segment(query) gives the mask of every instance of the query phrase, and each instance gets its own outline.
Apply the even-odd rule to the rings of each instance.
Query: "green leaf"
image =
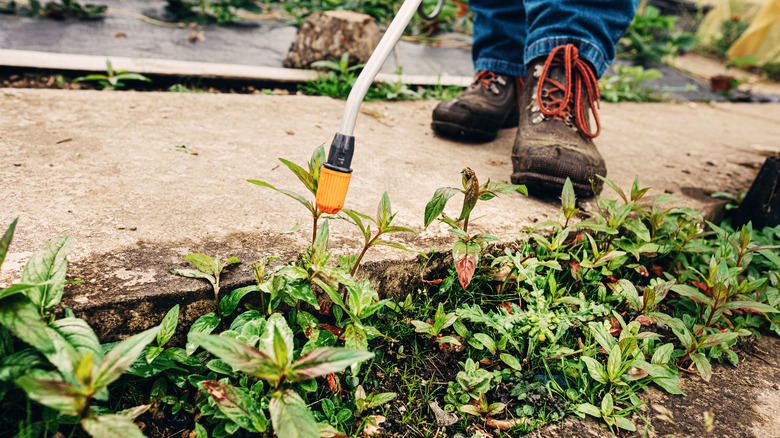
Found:
[[[12,221],[8,228],[5,232],[2,238],[0,238],[0,267],[1,267],[5,259],[11,242],[14,234],[16,225],[18,221],[18,217]]]
[[[297,280],[287,283],[287,287],[285,291],[290,297],[304,302],[310,305],[316,309],[320,308],[319,304],[309,282],[304,279]]]
[[[615,345],[609,353],[606,371],[607,371],[607,375],[610,381],[614,381],[621,376],[622,355],[620,345]]]
[[[188,260],[194,264],[201,272],[211,274],[215,276],[219,274],[219,268],[216,261],[212,258],[204,254],[194,253],[182,257],[187,260]]]
[[[260,291],[259,287],[256,285],[250,285],[245,287],[239,288],[232,291],[227,295],[221,299],[219,304],[221,312],[223,316],[230,316],[235,310],[243,297],[251,292]]]
[[[315,438],[319,437],[319,429],[314,417],[304,401],[298,394],[291,390],[286,390],[279,397],[275,397],[270,400],[269,407],[273,427],[276,435],[281,438]]]
[[[518,359],[512,355],[505,353],[501,353],[500,358],[504,363],[513,369],[517,371],[523,371],[522,365]]]
[[[495,354],[496,350],[496,345],[494,341],[491,337],[486,334],[482,333],[477,333],[472,336],[481,343],[491,354]]]
[[[148,364],[152,364],[157,357],[166,350],[162,347],[155,346],[151,346],[146,350],[145,359]]]
[[[347,367],[373,358],[375,354],[365,351],[354,350],[347,348],[325,347],[315,349],[303,356],[293,363],[288,376],[291,381],[300,381],[312,379],[321,376],[341,371]]]
[[[370,234],[370,228],[366,228],[362,221],[361,214],[355,211],[347,209],[343,209],[340,211],[346,215],[354,221],[355,225],[360,229],[363,236],[366,241],[369,241],[371,237]]]
[[[74,241],[71,237],[63,236],[52,242],[45,243],[39,251],[35,253],[25,266],[20,282],[29,284],[53,281],[53,284],[30,289],[27,295],[30,299],[41,311],[55,307],[61,301],[67,268],[67,255]]]
[[[65,415],[78,415],[85,402],[84,396],[80,393],[78,389],[66,382],[55,380],[38,380],[28,376],[22,376],[14,382],[32,399]]]
[[[602,175],[598,175],[596,176],[600,179],[616,192],[622,199],[625,203],[629,203],[629,200],[621,188],[615,183],[611,180],[601,176]]]
[[[102,361],[104,356],[103,349],[96,335],[87,322],[81,319],[72,317],[73,318],[64,318],[54,321],[51,327],[57,331],[69,344],[73,346],[78,353],[82,355],[88,352],[92,354],[96,362]]]
[[[477,416],[481,416],[481,412],[480,411],[476,406],[467,404],[463,404],[465,405],[460,406],[459,410],[464,413],[471,415]]]
[[[268,318],[263,333],[260,337],[260,348],[265,354],[274,359],[281,369],[285,369],[292,361],[294,346],[294,336],[292,331],[287,324],[286,319],[281,314],[275,313]],[[280,357],[279,353],[283,353]]]
[[[2,299],[31,289],[38,288],[45,286],[54,285],[57,281],[48,281],[43,283],[34,283],[30,284],[24,283],[20,283],[14,284],[5,289],[0,289],[0,299]]]
[[[327,256],[327,247],[329,239],[329,222],[326,218],[320,227],[312,247],[312,264],[318,265],[325,261]]]
[[[671,343],[667,343],[656,349],[651,359],[651,363],[659,365],[666,364],[670,361],[674,350],[674,345]]]
[[[416,320],[412,320],[411,323],[415,328],[415,332],[420,333],[427,334],[431,336],[435,336],[437,334],[434,329],[432,325],[425,322]]]
[[[159,327],[154,327],[129,338],[115,346],[111,351],[107,353],[95,372],[93,382],[93,388],[97,391],[101,390],[120,377],[136,360],[141,354],[144,348],[155,339],[160,329]]]
[[[260,404],[244,390],[219,381],[210,380],[202,382],[203,388],[211,395],[220,411],[233,421],[243,428],[251,432],[265,432],[267,429],[267,419]]]
[[[34,304],[25,296],[21,295],[14,295],[0,300],[0,323],[22,340],[45,354],[54,350],[54,346],[46,331],[46,326],[42,321],[38,310]]]
[[[586,365],[588,369],[590,376],[595,380],[600,383],[605,384],[609,381],[608,377],[602,365],[597,361],[591,357],[583,356],[581,359]]]
[[[193,339],[193,335],[204,334],[209,334],[220,324],[220,319],[214,312],[210,312],[199,317],[192,325],[187,336],[187,342],[185,348],[188,356],[193,354],[198,349],[198,344]]]
[[[690,359],[694,362],[701,376],[705,381],[709,382],[711,377],[712,373],[711,365],[709,361],[703,353],[697,353],[699,352],[690,354]]]
[[[383,393],[373,394],[369,403],[368,408],[373,408],[381,406],[391,401],[396,398],[397,394],[393,392],[389,392],[387,393]]]
[[[199,343],[202,347],[228,364],[235,370],[244,372],[269,381],[278,381],[282,376],[282,370],[280,370],[274,361],[268,354],[238,340],[223,336],[199,334],[193,335],[193,339]]]
[[[315,211],[315,206],[308,200],[298,193],[283,189],[279,189],[275,187],[268,183],[262,181],[256,180],[246,180],[250,183],[269,188],[287,196],[297,201],[306,207],[310,211]]]
[[[33,348],[25,348],[12,354],[5,356],[0,359],[0,381],[11,381],[25,374],[31,369],[48,364],[43,356]]]
[[[601,410],[602,414],[611,415],[614,409],[614,406],[613,399],[610,393],[607,393],[602,400],[601,406]]]
[[[634,424],[630,421],[624,417],[614,417],[615,422],[618,427],[625,430],[632,431],[636,431],[636,428]]]
[[[345,341],[345,346],[351,349],[363,351],[368,351],[368,346],[367,335],[364,329],[357,327],[353,324],[349,324],[346,328],[343,334]]]
[[[590,415],[597,418],[601,418],[601,411],[595,406],[589,403],[584,403],[577,406],[577,410],[585,414]]]
[[[392,213],[391,204],[387,192],[385,191],[382,196],[378,205],[377,210],[377,222],[381,228],[389,224],[388,218],[393,217]]]
[[[685,296],[689,298],[698,303],[704,304],[708,306],[712,306],[714,304],[712,299],[701,292],[697,289],[691,286],[681,284],[677,284],[673,286],[672,285],[671,290],[677,293],[682,296]]]
[[[90,416],[83,419],[81,423],[85,431],[96,438],[144,438],[145,436],[133,422],[133,417],[121,414],[108,414],[110,415]]]
[[[461,173],[463,177],[464,196],[464,200],[460,215],[457,220],[460,221],[465,219],[468,217],[478,201],[480,189],[477,176],[471,169],[467,167]]]
[[[676,377],[672,378],[658,378],[653,380],[653,382],[670,394],[685,395],[679,387],[679,378]]]
[[[758,250],[758,253],[765,257],[771,262],[774,264],[776,269],[780,269],[780,256],[779,256],[772,251],[768,249],[760,249],[762,250]]]
[[[157,342],[158,346],[162,347],[168,342],[175,332],[177,326],[179,314],[179,304],[177,304],[169,310],[163,319],[160,325],[160,331],[157,337]]]
[[[443,211],[449,199],[461,190],[448,187],[442,187],[437,189],[432,198],[427,204],[425,208],[424,219],[424,228],[427,228]]]
[[[700,348],[707,348],[715,346],[720,344],[727,343],[741,336],[746,336],[751,335],[749,331],[744,330],[742,331],[728,331],[724,333],[716,333],[708,335],[700,344]]]
[[[760,303],[755,301],[731,301],[724,304],[723,307],[727,309],[748,309],[763,313],[780,313],[780,310],[773,306],[764,303]]]
[[[204,427],[200,424],[195,422],[195,426],[196,438],[208,438],[208,433]]]
[[[170,269],[170,272],[175,275],[178,275],[183,277],[192,278],[205,279],[209,281],[212,285],[216,285],[216,280],[214,276],[210,274],[197,270],[191,269]]]

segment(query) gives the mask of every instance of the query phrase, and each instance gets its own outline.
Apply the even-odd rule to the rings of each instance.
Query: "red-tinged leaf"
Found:
[[[211,380],[202,382],[203,388],[211,395],[220,411],[237,424],[250,432],[264,432],[267,428],[267,419],[259,403],[242,389],[234,387],[226,383]]]
[[[693,281],[691,283],[698,288],[707,293],[709,293],[711,292],[709,287],[705,284],[699,282]]]
[[[343,332],[344,330],[340,328],[324,323],[320,323],[319,326],[320,329],[326,330],[332,333],[337,336],[340,336]]]
[[[613,336],[615,336],[619,334],[622,330],[622,329],[619,322],[618,321],[615,317],[610,317],[610,320],[611,328],[609,333]]]
[[[321,376],[341,371],[351,365],[368,360],[374,357],[373,353],[345,348],[329,347],[321,347],[315,349],[304,355],[292,364],[291,370],[287,374],[289,381],[300,381],[309,380]]]
[[[225,362],[235,369],[271,381],[279,380],[281,372],[274,361],[268,354],[238,340],[231,338],[213,335],[196,334],[192,337],[199,345]]]
[[[642,266],[639,266],[634,269],[639,273],[639,274],[645,277],[649,277],[649,272],[646,267]]]
[[[511,315],[513,314],[513,309],[511,303],[507,302],[503,302],[498,305],[505,310]]]
[[[79,390],[69,383],[63,381],[53,380],[38,380],[28,376],[22,376],[14,382],[25,391],[30,398],[42,404],[58,411],[66,415],[77,415],[84,406],[86,399]]]
[[[576,280],[579,281],[582,268],[580,264],[576,262],[572,262],[570,263],[571,273],[572,277]]]
[[[422,282],[427,283],[425,284],[437,285],[441,284],[444,280],[443,279],[429,280],[422,279]]]
[[[337,379],[335,375],[336,374],[331,373],[326,376],[326,380],[328,384],[329,388],[332,393],[336,393],[340,392],[340,383]]]
[[[467,254],[460,260],[455,263],[457,273],[459,282],[461,286],[464,290],[468,287],[472,279],[476,269],[476,256],[473,254]]]
[[[658,265],[654,265],[651,269],[657,276],[659,276],[663,275],[663,271],[664,272],[662,267]]]
[[[656,322],[645,316],[641,315],[634,319],[642,325],[646,326],[650,326],[656,324]]]
[[[618,279],[613,276],[609,275],[608,276],[604,276],[613,284],[617,284],[618,283]]]

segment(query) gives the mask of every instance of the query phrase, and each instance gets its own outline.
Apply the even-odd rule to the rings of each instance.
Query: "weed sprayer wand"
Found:
[[[442,8],[444,0],[439,0],[436,7],[431,15],[426,15],[422,9],[422,0],[406,0],[401,7],[363,69],[356,81],[347,99],[340,128],[333,140],[329,151],[328,158],[321,171],[316,198],[317,206],[319,210],[329,214],[334,214],[341,210],[344,204],[352,172],[350,167],[354,149],[354,138],[353,133],[360,106],[371,84],[391,51],[416,11],[424,20],[432,20],[438,15]]]

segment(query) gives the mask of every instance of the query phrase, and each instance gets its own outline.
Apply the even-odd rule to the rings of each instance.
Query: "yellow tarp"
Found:
[[[750,24],[748,28],[727,52],[727,56],[732,59],[737,59],[752,55],[756,56],[761,64],[768,62],[780,62],[780,0],[706,0],[702,3],[714,5],[713,9],[705,16],[697,32],[700,44],[706,45],[721,36],[721,27],[723,22],[737,18],[741,21]]]
[[[748,28],[736,42],[732,46],[726,54],[732,59],[737,59],[752,55],[756,56],[761,64],[769,62],[780,62],[780,0],[769,0],[759,12],[753,20]]]

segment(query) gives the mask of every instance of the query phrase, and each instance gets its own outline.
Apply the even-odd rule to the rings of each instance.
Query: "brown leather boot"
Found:
[[[606,176],[606,165],[592,140],[600,133],[600,123],[593,104],[598,102],[600,96],[596,78],[589,65],[579,57],[577,48],[569,44],[556,47],[546,58],[534,61],[529,67],[526,85],[520,97],[520,111],[518,132],[513,146],[512,157],[514,171],[511,178],[513,183],[526,185],[532,194],[537,190],[553,195],[559,195],[567,177],[571,179],[576,194],[586,197],[593,196],[593,188],[597,193],[601,190],[602,182],[596,175]],[[589,113],[593,113],[596,129],[591,131]]]
[[[498,129],[516,127],[518,120],[518,103],[519,91],[522,86],[522,79],[483,70],[478,73],[474,82],[458,98],[448,101],[442,102],[434,109],[432,127],[437,134],[448,137],[479,142],[489,142],[496,138]]]

